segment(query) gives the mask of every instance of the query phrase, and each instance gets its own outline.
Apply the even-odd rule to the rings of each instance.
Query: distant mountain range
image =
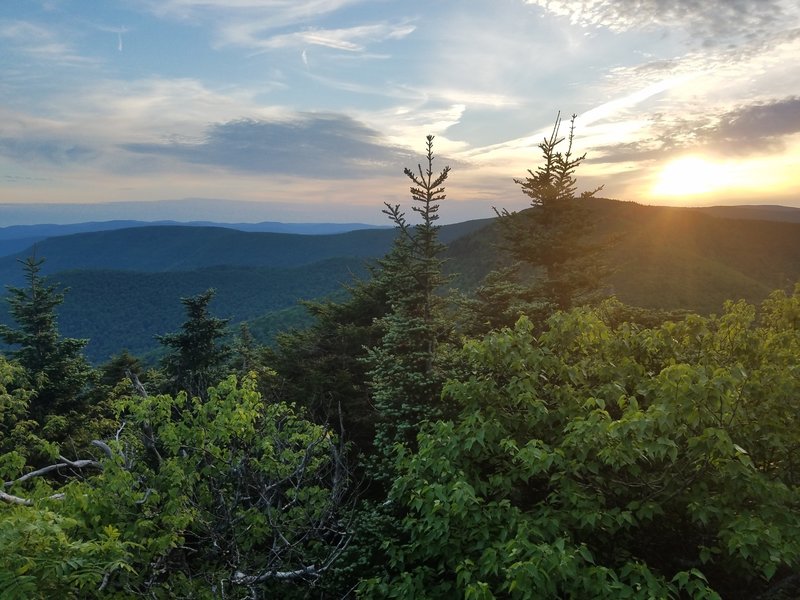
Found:
[[[211,309],[236,323],[293,307],[301,300],[318,298],[341,291],[342,286],[366,274],[366,265],[387,253],[397,232],[392,228],[358,229],[344,233],[317,235],[238,231],[230,228],[166,224],[118,229],[108,229],[47,238],[22,251],[0,258],[0,284],[24,286],[24,273],[19,261],[34,254],[45,259],[41,272],[70,290],[58,314],[63,335],[91,339],[86,355],[98,363],[124,348],[141,355],[157,347],[154,336],[178,329],[184,317],[180,299],[214,287],[218,292]],[[485,226],[488,220],[445,225],[440,237],[446,243]],[[4,307],[0,307],[0,321],[10,322]],[[290,317],[297,323],[297,312]]]
[[[70,289],[58,315],[64,336],[90,338],[87,354],[93,362],[102,362],[124,348],[143,355],[159,347],[153,336],[176,330],[184,318],[180,299],[214,287],[218,293],[211,307],[214,313],[235,323],[248,320],[265,336],[283,324],[303,324],[303,315],[296,302],[337,293],[343,285],[366,273],[366,265],[388,252],[396,233],[394,229],[344,225],[306,224],[304,233],[244,231],[237,228],[277,227],[284,224],[184,224],[119,221],[61,226],[43,226],[39,229],[12,227],[0,228],[0,241],[42,236],[35,244],[0,258],[0,284],[21,285],[25,282],[18,260],[34,253],[46,259],[43,272]],[[643,307],[680,308],[717,313],[726,298],[743,298],[757,303],[776,287],[786,287],[800,279],[800,209],[758,206],[673,208],[597,199],[586,203],[599,240],[615,239],[606,252],[606,261],[615,268],[608,289],[625,302]],[[497,248],[501,237],[494,218],[443,226],[440,239],[448,245],[445,269],[458,275],[452,284],[467,291],[478,284],[489,270],[508,261]],[[322,234],[326,227],[356,227],[348,232]],[[0,321],[9,322],[8,314],[0,314]]]
[[[47,259],[41,273],[50,274],[68,270],[93,269],[153,272],[184,271],[215,266],[291,268],[339,257],[371,259],[383,256],[391,246],[396,232],[391,228],[359,229],[338,234],[315,235],[243,231],[221,226],[161,225],[106,229],[46,238],[23,250],[0,258],[0,283],[18,285],[23,279],[18,260],[34,254]],[[489,220],[479,220],[443,226],[440,238],[446,243],[472,231],[482,228]]]
[[[83,233],[156,226],[220,227],[249,232],[262,232],[310,235],[328,235],[364,229],[391,229],[387,226],[383,227],[360,223],[287,223],[267,221],[255,223],[221,223],[206,221],[181,222],[170,220],[156,221],[115,220],[109,221],[66,224],[16,225],[0,228],[0,257],[28,249],[36,243],[48,238]]]
[[[800,222],[800,208],[791,207],[776,205],[739,205],[735,206],[716,206],[695,208],[695,210],[714,216],[724,218],[777,221],[794,222]]]
[[[256,222],[271,221],[294,222],[310,222],[309,215],[321,214],[331,214],[331,204],[325,201],[288,203],[266,201],[247,201],[213,198],[184,198],[180,199],[141,201],[119,201],[95,203],[64,203],[60,202],[44,203],[0,203],[0,225],[12,225],[46,223],[63,224],[96,221],[134,220],[151,222],[167,220],[184,221],[188,219],[215,222]],[[363,208],[342,207],[336,214],[336,221],[361,221],[365,213]],[[381,225],[386,222],[377,207],[369,212]]]

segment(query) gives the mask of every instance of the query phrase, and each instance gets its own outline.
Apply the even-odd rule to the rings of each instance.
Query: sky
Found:
[[[538,146],[561,112],[565,124],[576,113],[574,151],[587,156],[577,173],[580,190],[603,186],[600,196],[645,203],[674,205],[765,204],[800,205],[800,3],[791,0],[87,0],[4,0],[0,5],[0,227],[25,209],[52,203],[81,221],[102,214],[102,202],[130,208],[148,200],[152,217],[165,217],[150,200],[171,200],[172,219],[384,222],[383,203],[410,205],[405,167],[415,168],[424,155],[426,134],[434,135],[435,168],[452,167],[441,212],[443,223],[491,216],[493,206],[516,210],[527,204],[515,180],[540,164]]]

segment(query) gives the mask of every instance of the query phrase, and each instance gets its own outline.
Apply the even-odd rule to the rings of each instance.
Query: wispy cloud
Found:
[[[292,33],[260,37],[270,25],[250,23],[227,27],[223,34],[225,42],[257,49],[269,49],[313,45],[347,51],[363,51],[369,43],[380,42],[390,39],[401,39],[412,33],[416,27],[410,24],[393,24],[383,23],[334,29],[308,28]]]
[[[102,25],[97,25],[96,28],[100,31],[115,34],[117,37],[117,50],[122,53],[124,48],[123,41],[123,34],[127,34],[131,31],[128,27],[122,26],[118,27]]]
[[[251,16],[258,14],[271,17],[275,27],[280,27],[312,20],[339,10],[345,7],[363,2],[365,0],[146,0],[146,4],[152,12],[158,15],[185,18],[202,18],[210,13],[218,16],[222,14],[229,16],[233,13],[247,14]]]
[[[350,14],[341,24],[345,26],[327,27],[319,25],[337,13],[365,1],[364,0],[150,0],[147,4],[153,13],[164,18],[179,18],[206,24],[212,28],[215,47],[240,47],[258,53],[287,48],[315,46],[358,54],[365,58],[373,58],[374,54],[367,55],[368,45],[403,39],[414,31],[416,27],[406,19],[393,23],[383,21],[373,22],[357,13]],[[302,60],[308,67],[308,54]]]
[[[61,38],[56,31],[38,24],[17,20],[0,20],[0,38],[10,45],[10,48],[35,59],[67,66],[72,65],[90,65],[99,63],[96,59],[79,54],[71,44]]]
[[[123,81],[115,79],[101,80],[82,88],[80,96],[67,92],[55,98],[56,107],[55,117],[59,123],[68,123],[90,135],[104,140],[125,139],[132,141],[148,141],[172,135],[194,139],[202,135],[207,123],[231,121],[245,115],[261,118],[275,118],[289,114],[288,110],[279,106],[265,106],[256,100],[256,96],[277,84],[267,81],[251,88],[218,89],[191,78],[168,79],[164,78],[149,78],[137,80]]]

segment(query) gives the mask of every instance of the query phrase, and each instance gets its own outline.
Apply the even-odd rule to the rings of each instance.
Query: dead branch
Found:
[[[100,449],[105,453],[108,458],[113,460],[114,457],[113,452],[109,446],[104,442],[100,440],[92,440],[91,443],[94,446]]]
[[[75,461],[71,461],[59,455],[59,459],[63,462],[46,466],[26,474],[14,480],[4,482],[3,487],[9,487],[16,484],[22,483],[30,479],[67,467],[76,469],[89,468],[103,469],[101,463],[91,459],[87,459]]]
[[[97,461],[90,459],[85,459],[74,461],[68,459],[63,456],[58,456],[61,462],[43,467],[25,474],[13,480],[3,482],[2,488],[8,488],[15,485],[23,483],[31,479],[45,475],[52,472],[67,468],[79,470],[86,468],[93,468],[102,470],[102,464]],[[10,504],[25,506],[32,506],[35,502],[31,499],[22,497],[7,493],[0,490],[0,501]],[[58,500],[63,499],[65,495],[62,493],[56,493],[44,499],[49,500]]]
[[[315,565],[310,565],[293,571],[284,571],[270,570],[258,575],[247,575],[239,571],[235,572],[231,578],[231,582],[236,585],[245,585],[247,586],[265,582],[271,580],[278,580],[289,581],[308,577],[315,578],[319,577],[321,574]]]
[[[0,500],[9,504],[13,504],[27,506],[32,506],[35,502],[30,499],[17,496],[0,491]],[[64,498],[66,494],[58,493],[47,497],[46,500],[60,500]]]

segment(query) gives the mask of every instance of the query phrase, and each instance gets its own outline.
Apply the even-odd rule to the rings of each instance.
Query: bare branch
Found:
[[[104,442],[100,440],[92,440],[91,445],[101,449],[107,456],[108,458],[113,460],[114,457],[113,452],[109,446]]]
[[[4,487],[8,487],[51,472],[67,467],[78,469],[87,468],[93,468],[102,469],[102,464],[96,461],[88,459],[75,461],[70,461],[62,456],[58,456],[63,462],[47,466],[28,473],[14,480],[10,481],[4,482]]]
[[[30,506],[34,503],[32,500],[13,495],[0,491],[0,500],[7,503],[12,504]]]
[[[133,385],[137,393],[141,396],[146,398],[148,395],[146,390],[136,374],[129,370],[126,370],[126,375],[129,379]]]
[[[35,503],[33,500],[17,496],[0,491],[0,500],[7,503],[27,506],[31,506]],[[64,498],[65,494],[61,493],[57,493],[45,498],[47,500],[60,500]]]
[[[270,570],[258,575],[247,575],[239,571],[235,572],[231,578],[231,582],[236,585],[245,585],[247,586],[272,580],[294,580],[311,577],[312,578],[317,578],[322,574],[315,565],[311,565],[292,571],[284,571]]]

